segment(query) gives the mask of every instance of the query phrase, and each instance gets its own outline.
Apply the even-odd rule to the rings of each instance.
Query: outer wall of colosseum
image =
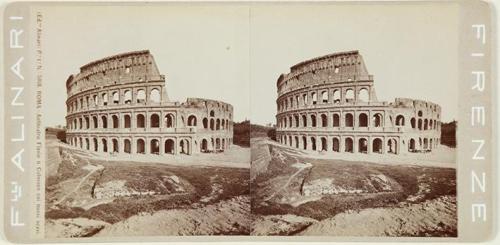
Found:
[[[420,152],[431,151],[440,144],[440,136],[441,124],[440,119],[441,109],[439,105],[425,101],[402,98],[397,98],[392,103],[377,101],[373,78],[367,71],[362,56],[356,51],[351,51],[327,55],[302,62],[290,68],[290,73],[281,75],[277,82],[278,97],[277,102],[278,112],[276,116],[277,124],[277,139],[280,143],[301,149],[313,151],[371,153],[389,153],[398,154],[406,152]]]
[[[170,101],[166,91],[165,82],[165,76],[160,74],[153,58],[149,51],[137,51],[108,57],[82,66],[79,74],[70,76],[66,82],[67,94],[67,138],[69,143],[74,146],[91,151],[136,154],[186,154],[216,152],[224,151],[231,146],[233,134],[233,110],[232,105],[219,101],[195,98],[188,98],[186,102],[182,103]]]

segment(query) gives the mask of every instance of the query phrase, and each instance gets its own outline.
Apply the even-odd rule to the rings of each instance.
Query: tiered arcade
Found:
[[[378,153],[426,152],[431,151],[440,144],[440,119],[441,109],[439,105],[425,101],[402,98],[397,98],[391,103],[378,101],[375,92],[373,76],[368,73],[362,57],[357,50],[332,54],[305,61],[291,67],[290,73],[281,75],[277,82],[278,97],[277,102],[278,112],[276,116],[277,122],[277,139],[280,143],[305,150],[333,152]]]
[[[79,74],[71,75],[66,81],[67,95],[67,140],[72,145],[89,151],[134,154],[186,154],[216,152],[220,152],[229,148],[232,143],[233,132],[232,123],[233,110],[232,105],[219,101],[195,98],[188,98],[185,103],[171,102],[168,97],[165,86],[165,77],[160,74],[153,57],[149,51],[136,51],[108,57],[90,63],[81,67]]]

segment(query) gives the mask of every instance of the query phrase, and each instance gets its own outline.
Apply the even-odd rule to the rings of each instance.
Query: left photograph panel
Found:
[[[250,233],[250,179],[249,114],[248,71],[248,27],[248,9],[236,7],[217,8],[208,6],[163,6],[128,6],[98,7],[89,6],[67,7],[61,6],[40,8],[42,52],[44,83],[42,93],[42,120],[45,130],[45,238],[203,235],[245,235]]]

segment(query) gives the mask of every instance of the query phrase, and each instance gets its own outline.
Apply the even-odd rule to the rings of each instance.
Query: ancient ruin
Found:
[[[292,66],[289,74],[282,74],[277,81],[277,139],[280,143],[304,150],[334,152],[371,153],[388,153],[399,154],[405,152],[428,152],[436,148],[440,143],[441,124],[440,120],[441,110],[439,105],[426,101],[403,98],[396,98],[393,103],[378,101],[375,91],[373,76],[368,73],[362,57],[357,50],[332,54],[308,60]]]
[[[189,98],[183,103],[169,101],[165,85],[165,76],[160,74],[152,55],[147,50],[120,54],[104,58],[90,63],[81,67],[78,74],[69,76],[66,82],[67,94],[67,139],[69,144],[89,151],[134,154],[185,154],[190,155],[195,153],[222,152],[232,145],[233,129],[232,125],[233,109],[231,105],[220,101],[196,98]]]

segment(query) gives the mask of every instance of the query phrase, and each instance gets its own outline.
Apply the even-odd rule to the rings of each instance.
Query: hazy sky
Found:
[[[78,72],[79,67],[93,60],[123,52],[146,49],[151,51],[162,74],[167,75],[166,87],[171,100],[183,102],[188,96],[222,100],[234,105],[235,122],[248,118],[257,123],[274,123],[276,110],[276,80],[280,74],[288,72],[290,66],[307,59],[339,51],[359,50],[364,58],[368,71],[374,76],[377,95],[379,100],[393,101],[395,97],[405,97],[428,100],[441,105],[443,122],[457,118],[458,74],[458,8],[451,4],[442,4],[438,7],[434,4],[409,4],[403,5],[387,4],[325,5],[318,6],[291,4],[285,6],[260,5],[249,8],[244,6],[208,7],[165,6],[145,7],[56,7],[44,9],[43,38],[45,94],[49,93],[57,96],[44,96],[46,125],[64,124],[66,92],[65,83],[68,76]]]

